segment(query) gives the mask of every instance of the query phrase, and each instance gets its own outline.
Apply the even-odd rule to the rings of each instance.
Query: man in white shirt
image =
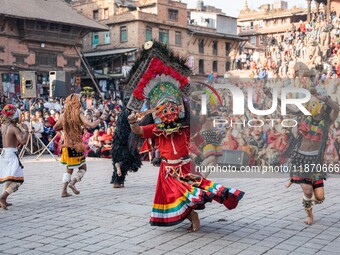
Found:
[[[260,58],[260,54],[256,49],[253,54],[253,61],[257,63],[255,64],[258,64]]]

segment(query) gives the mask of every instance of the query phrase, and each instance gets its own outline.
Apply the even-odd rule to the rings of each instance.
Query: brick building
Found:
[[[20,92],[19,77],[19,71],[35,71],[38,76],[38,82],[37,86],[40,93],[43,89],[47,95],[48,87],[48,77],[49,71],[61,71],[74,72],[80,69],[80,59],[76,51],[75,46],[80,47],[82,37],[91,31],[102,31],[108,29],[103,25],[98,23],[79,14],[71,8],[68,4],[61,0],[47,0],[43,1],[27,0],[2,0],[0,7],[0,70],[2,82],[1,90],[8,95],[13,95]]]
[[[203,1],[199,1],[198,7],[194,10],[189,10],[188,15],[189,19],[188,30],[190,36],[189,43],[188,53],[194,60],[194,74],[203,75],[212,72],[216,73],[220,76],[223,76],[225,72],[230,70],[231,64],[229,54],[232,49],[239,49],[242,44],[246,39],[242,38],[237,35],[237,19],[232,17],[226,16],[222,11],[211,6],[204,6]]]
[[[274,38],[278,41],[282,41],[286,32],[298,27],[299,21],[307,21],[307,9],[302,9],[295,7],[288,9],[287,2],[283,1],[276,2],[272,5],[268,4],[262,5],[259,10],[250,10],[246,0],[243,9],[242,9],[238,18],[238,27],[239,31],[238,35],[242,37],[248,37],[249,41],[248,42],[261,52],[264,52],[271,39]]]
[[[106,1],[100,0],[77,0],[71,2],[73,7],[83,14],[100,22],[110,27],[110,32],[96,33],[84,38],[83,43],[84,47],[83,52],[91,66],[95,68],[97,78],[103,78],[107,77],[118,78],[124,76],[126,68],[134,63],[136,54],[141,46],[146,42],[154,39],[166,44],[179,55],[188,59],[194,73],[205,75],[213,70],[222,76],[228,68],[228,53],[233,47],[237,48],[244,39],[238,37],[236,28],[237,24],[236,19],[225,16],[221,11],[211,7],[207,7],[202,3],[197,10],[188,10],[186,4],[176,0],[146,0],[132,1],[110,0]],[[203,22],[207,18],[209,22]]]

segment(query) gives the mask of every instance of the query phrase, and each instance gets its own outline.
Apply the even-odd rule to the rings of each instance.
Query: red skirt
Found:
[[[220,203],[230,210],[236,208],[239,202],[245,193],[236,189],[228,188],[203,178],[201,176],[190,174],[190,162],[184,165],[178,164],[169,164],[163,161],[162,162],[160,168],[156,189],[155,197],[151,215],[150,224],[156,226],[170,226],[175,225],[184,221],[193,209],[198,210],[205,208],[205,203],[215,201]]]

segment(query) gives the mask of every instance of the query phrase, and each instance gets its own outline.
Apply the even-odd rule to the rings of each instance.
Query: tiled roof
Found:
[[[0,15],[8,16],[13,17],[24,19],[37,20],[60,23],[84,27],[90,29],[94,31],[101,31],[108,30],[107,27],[93,20],[86,17],[75,10],[63,0],[1,0],[0,9]]]

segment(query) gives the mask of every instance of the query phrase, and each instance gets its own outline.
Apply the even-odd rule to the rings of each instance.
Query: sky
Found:
[[[244,0],[204,0],[204,4],[214,6],[218,8],[222,9],[223,12],[230,16],[232,16],[237,17],[244,4]],[[271,4],[276,0],[248,0],[248,5],[250,9],[256,9],[263,4]],[[307,6],[306,2],[308,2],[305,0],[285,0],[288,2],[289,8],[293,7],[295,5],[298,7],[305,7]],[[195,8],[197,3],[197,0],[183,0],[181,1],[187,3],[189,8]]]

